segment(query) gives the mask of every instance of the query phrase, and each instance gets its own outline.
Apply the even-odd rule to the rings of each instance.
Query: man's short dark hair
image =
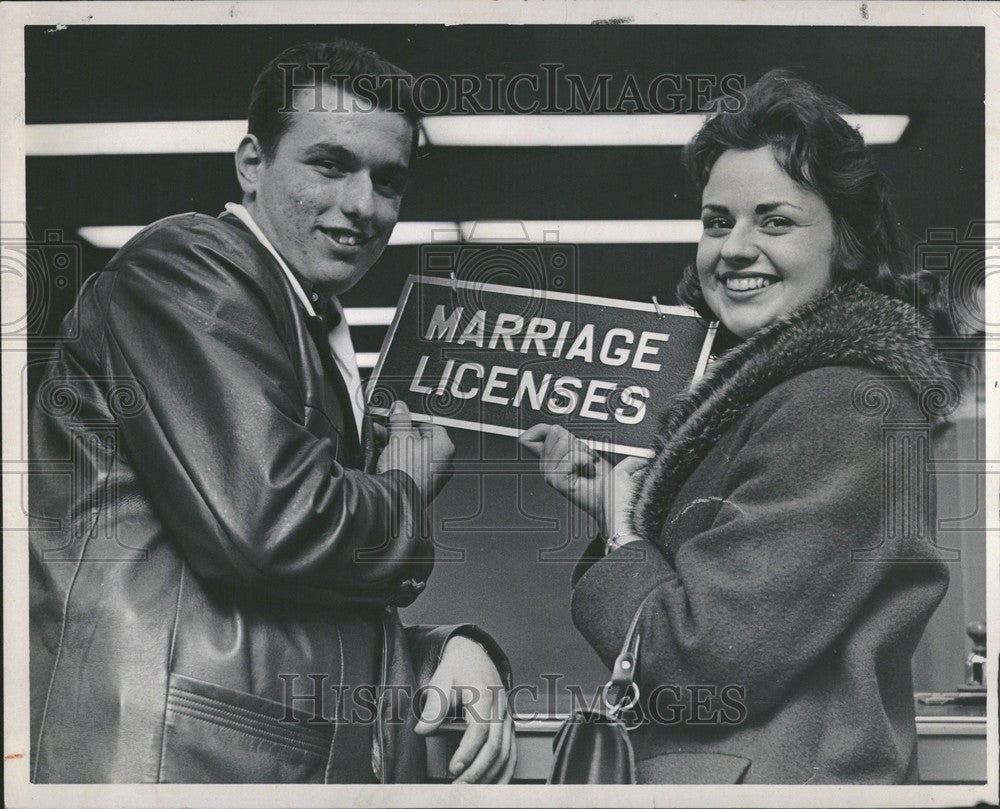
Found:
[[[248,133],[257,137],[266,161],[273,158],[281,137],[288,128],[293,111],[292,98],[296,88],[335,85],[361,99],[366,108],[374,107],[402,114],[412,126],[414,151],[419,137],[418,127],[420,115],[412,99],[412,75],[384,59],[372,49],[350,40],[339,38],[328,42],[309,42],[290,47],[271,60],[260,72],[253,86],[248,114]],[[336,109],[339,102],[334,92],[324,94],[323,109]]]

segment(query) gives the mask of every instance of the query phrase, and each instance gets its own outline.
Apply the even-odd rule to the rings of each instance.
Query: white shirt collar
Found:
[[[349,392],[360,439],[362,421],[364,414],[361,402],[361,386],[356,357],[343,309],[338,299],[334,295],[330,302],[341,315],[340,322],[328,335],[328,341],[332,354],[342,370]],[[241,220],[268,251],[274,256],[308,315],[315,317],[317,313],[297,278],[243,205],[231,202],[225,204],[225,209]]]
[[[243,205],[238,203],[228,202],[225,206],[225,210],[231,213],[241,220],[261,243],[274,257],[292,286],[292,288],[309,315],[315,317],[316,312],[297,278]]]

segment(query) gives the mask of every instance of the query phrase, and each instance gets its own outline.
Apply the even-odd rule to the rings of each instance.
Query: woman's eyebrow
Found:
[[[755,207],[755,213],[760,214],[768,213],[782,206],[790,207],[801,211],[802,208],[792,203],[785,201],[779,201],[775,202],[761,203]]]
[[[786,201],[759,203],[754,209],[756,214],[765,214],[771,212],[780,207],[789,207],[800,211],[804,210],[801,207]],[[729,213],[728,207],[724,205],[713,203],[707,203],[702,206],[702,212],[725,213]]]

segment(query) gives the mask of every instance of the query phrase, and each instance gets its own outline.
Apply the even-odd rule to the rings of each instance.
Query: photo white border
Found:
[[[307,785],[31,785],[28,779],[28,579],[15,573],[28,570],[28,541],[22,505],[25,501],[26,405],[20,379],[27,352],[5,348],[2,352],[3,515],[4,519],[4,800],[10,807],[112,807],[182,806],[324,807],[345,805],[414,806],[664,806],[926,806],[998,803],[997,690],[989,690],[987,706],[987,784],[978,786],[661,786],[609,787],[449,785],[353,786]],[[108,3],[1,3],[0,15],[0,238],[22,238],[26,219],[24,189],[24,25],[285,24],[393,24],[426,23],[584,24],[603,19],[637,24],[899,26],[983,26],[986,32],[986,220],[1000,237],[1000,103],[1000,8],[996,2],[829,2],[825,0],[705,0],[700,3],[514,0],[444,0],[407,4],[377,0],[361,3],[179,2]],[[1000,596],[998,592],[1000,503],[1000,352],[986,350],[987,455],[985,480],[986,492],[988,659],[995,662],[1000,652]],[[14,323],[25,311],[24,294],[5,276],[0,279],[2,323]],[[1000,336],[1000,278],[987,277],[986,309],[991,336]]]

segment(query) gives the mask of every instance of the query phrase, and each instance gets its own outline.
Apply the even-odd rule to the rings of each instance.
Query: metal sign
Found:
[[[538,422],[559,423],[597,449],[648,457],[660,415],[670,397],[687,389],[705,371],[715,331],[690,309],[493,284],[409,276],[367,390],[368,412],[384,416],[395,400],[404,401],[417,419],[430,420],[441,425],[515,436]]]

